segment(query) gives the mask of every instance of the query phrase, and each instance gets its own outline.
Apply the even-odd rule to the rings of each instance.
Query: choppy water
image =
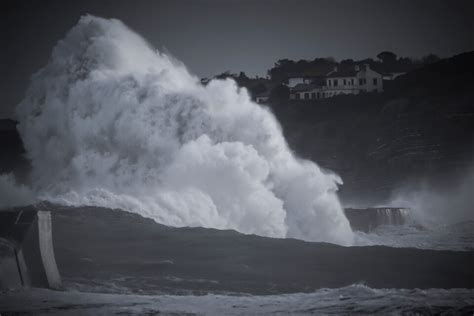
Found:
[[[474,250],[474,222],[470,221],[451,225],[440,225],[428,228],[424,228],[417,225],[398,225],[400,226],[385,225],[378,227],[370,233],[356,232],[356,240],[355,244],[360,246],[373,245],[383,245],[393,247],[403,247],[424,249],[443,250],[470,251]]]
[[[37,289],[15,292],[4,293],[0,297],[0,312],[4,313],[13,312],[18,312],[24,315],[100,315],[121,314],[128,315],[133,314],[196,315],[307,315],[311,314],[324,315],[343,315],[366,314],[389,315],[472,315],[474,311],[474,290],[464,289],[440,289],[418,290],[373,289],[362,285],[352,285],[347,287],[335,289],[323,289],[307,294],[300,293],[283,295],[257,296],[239,296],[217,295],[193,296],[150,296],[82,293],[78,292],[61,292]]]

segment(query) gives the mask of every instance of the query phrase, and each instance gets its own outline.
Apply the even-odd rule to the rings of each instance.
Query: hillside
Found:
[[[281,123],[290,146],[302,157],[311,159],[341,175],[345,183],[342,189],[343,198],[347,201],[360,201],[367,204],[380,202],[388,198],[393,190],[405,185],[423,181],[448,184],[468,169],[474,157],[474,53],[470,52],[429,65],[399,77],[391,83],[383,94],[370,94],[354,96],[339,96],[329,99],[305,101],[283,100],[275,100],[270,106]]]

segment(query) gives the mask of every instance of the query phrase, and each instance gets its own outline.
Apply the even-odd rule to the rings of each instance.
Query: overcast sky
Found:
[[[402,56],[419,57],[431,53],[446,57],[474,49],[474,1],[436,0],[360,0],[356,1],[320,0],[267,0],[221,0],[155,1],[81,0],[75,1],[57,0],[29,1],[1,1],[1,62],[0,91],[2,95],[0,117],[11,117],[13,107],[20,101],[28,82],[30,75],[45,64],[53,47],[78,20],[80,16],[89,13],[100,16],[117,18],[142,35],[158,49],[165,49],[184,62],[192,72],[202,77],[226,71],[244,71],[250,75],[264,75],[276,60],[283,58],[298,59],[311,59],[331,56],[337,59],[375,57],[380,51],[390,50]]]

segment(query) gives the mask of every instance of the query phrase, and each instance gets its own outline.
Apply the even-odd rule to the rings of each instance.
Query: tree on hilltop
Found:
[[[395,53],[388,51],[383,51],[377,55],[377,58],[383,62],[381,63],[387,64],[396,62],[397,58],[397,56]]]

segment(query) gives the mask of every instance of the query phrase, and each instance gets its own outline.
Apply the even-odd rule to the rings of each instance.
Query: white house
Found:
[[[331,97],[342,94],[356,94],[368,92],[383,92],[383,76],[379,72],[372,70],[368,64],[361,65],[336,67],[324,76],[318,75],[317,76],[301,75],[290,76],[288,83],[290,90],[290,100],[304,100],[321,99]]]
[[[353,67],[336,68],[330,73],[329,73],[326,79],[325,93],[325,97],[330,97],[342,94],[357,94],[365,92],[383,92],[383,79],[381,74],[371,69],[367,63],[361,66],[357,65]]]
[[[324,89],[321,85],[311,84],[301,83],[293,87],[290,91],[290,99],[293,100],[306,100],[319,99],[324,98]]]
[[[291,89],[295,87],[300,84],[309,84],[324,85],[324,80],[328,73],[332,71],[332,69],[330,65],[326,66],[322,66],[315,69],[308,69],[303,72],[299,73],[290,74],[288,78],[288,82],[287,86]]]

